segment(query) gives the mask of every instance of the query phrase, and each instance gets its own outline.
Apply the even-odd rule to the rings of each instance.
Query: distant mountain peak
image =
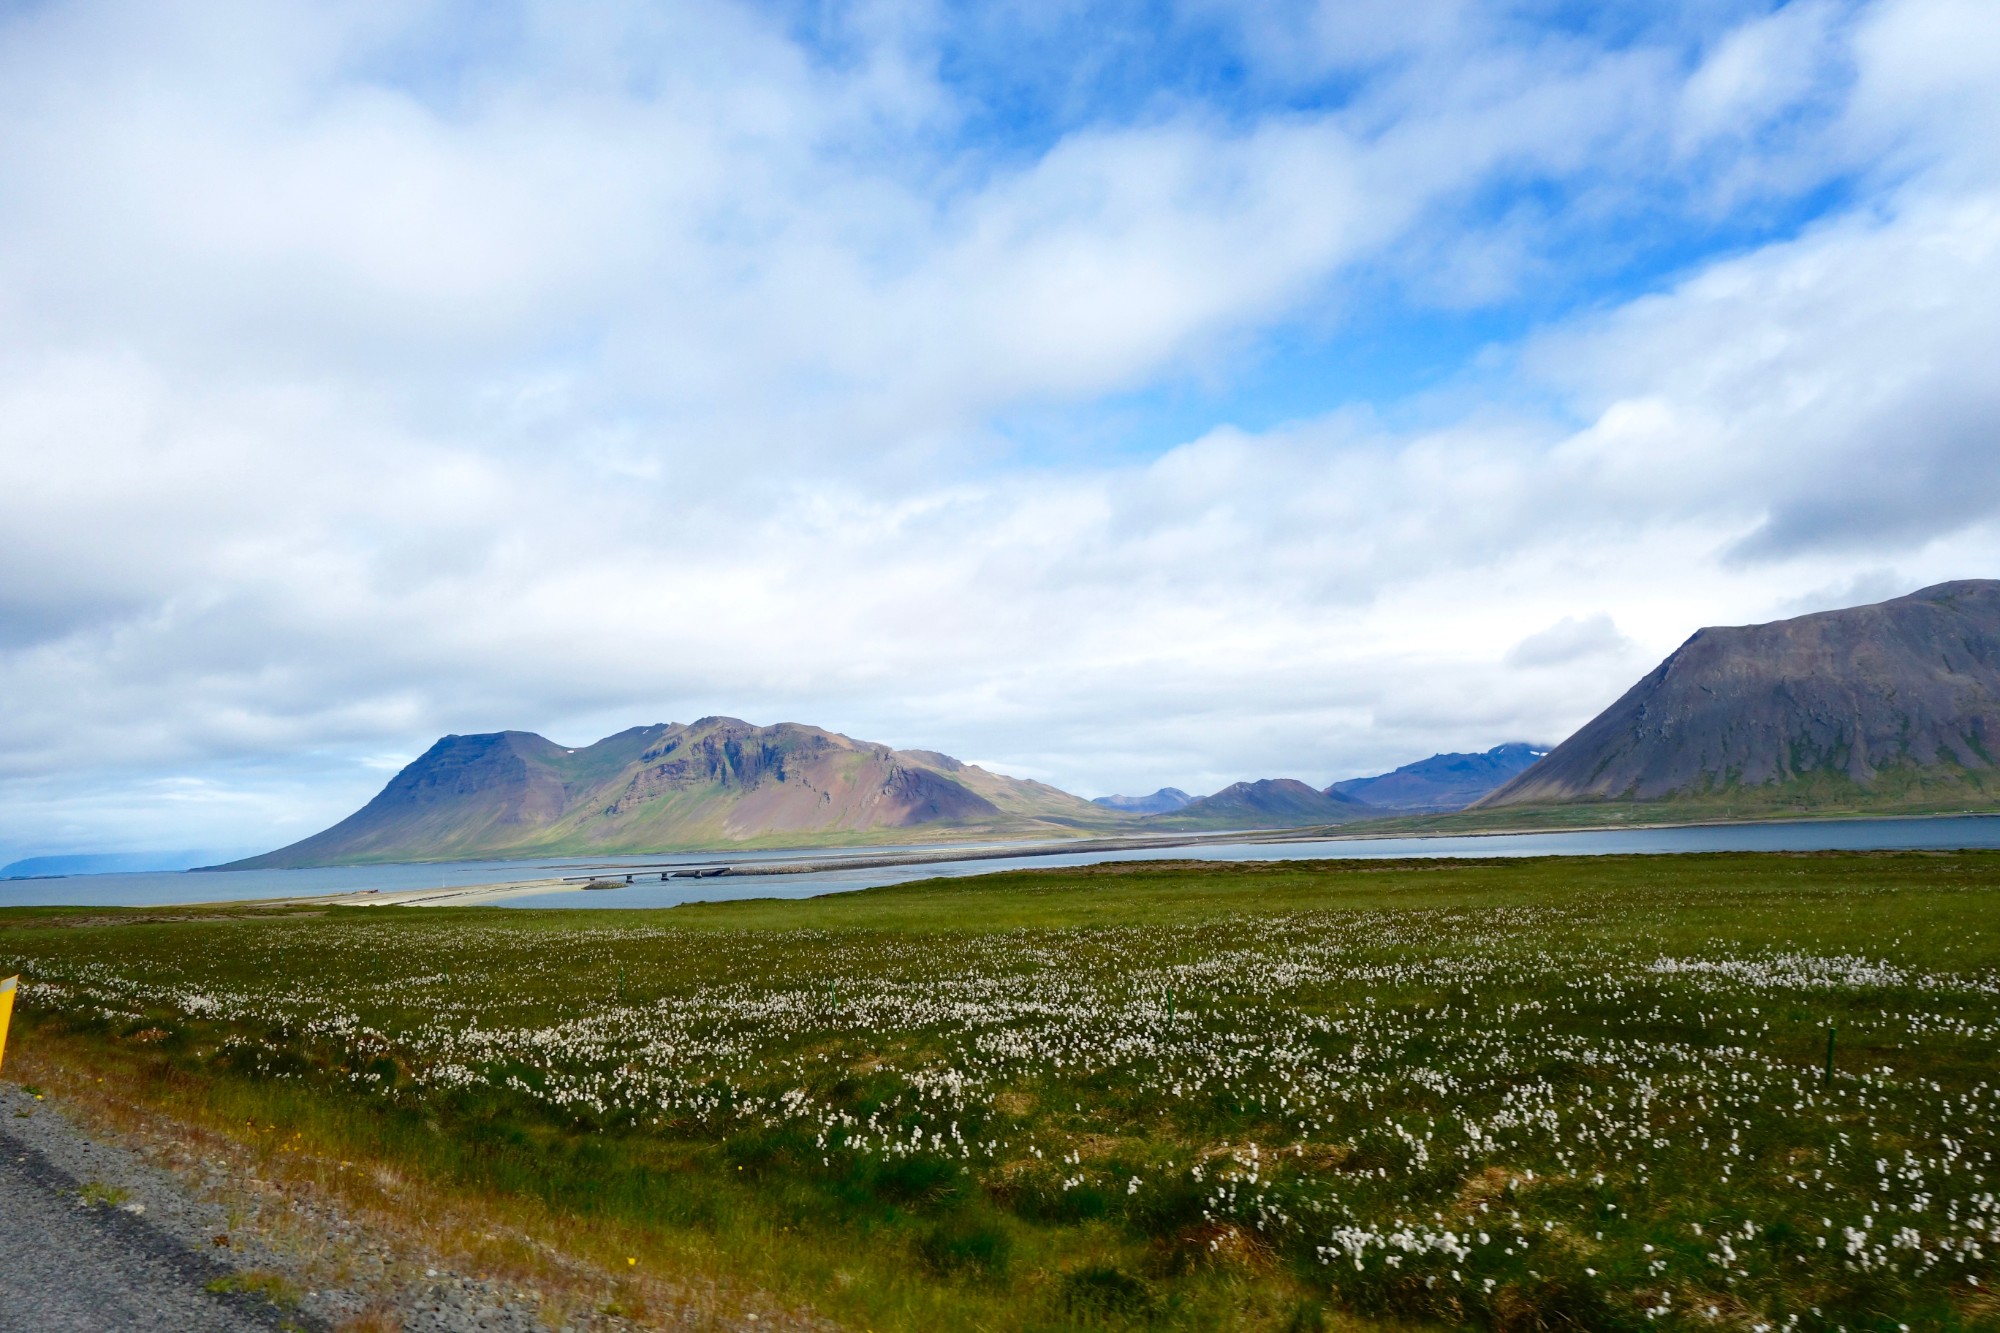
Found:
[[[1152,816],[1151,821],[1170,827],[1242,828],[1304,827],[1335,824],[1366,817],[1373,812],[1350,797],[1321,791],[1295,779],[1266,779],[1236,783],[1193,801],[1173,813]]]
[[[1148,795],[1137,797],[1116,795],[1093,798],[1093,803],[1113,809],[1140,814],[1158,814],[1176,811],[1188,805],[1194,798],[1179,788],[1163,787]]]
[[[1508,742],[1478,753],[1442,753],[1402,766],[1388,773],[1336,782],[1328,790],[1363,802],[1385,813],[1433,813],[1463,809],[1533,765],[1549,752],[1548,747],[1522,742]]]

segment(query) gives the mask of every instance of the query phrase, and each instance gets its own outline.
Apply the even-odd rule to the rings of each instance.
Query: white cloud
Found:
[[[1752,516],[1757,520],[1731,548],[1739,560],[1772,559],[1811,549],[1905,551],[1993,517],[2000,462],[1990,434],[2000,390],[1983,349],[2000,340],[2000,307],[1971,294],[2000,291],[2000,192],[1961,195],[1948,201],[1914,190],[1882,215],[1842,218],[1807,235],[1712,268],[1672,292],[1643,301],[1542,345],[1535,359],[1596,404],[1597,422],[1564,447],[1570,462],[1623,500],[1653,509]]]
[[[1793,6],[1713,35],[1690,66],[1672,45],[1515,37],[1457,5],[1430,9],[1416,41],[1310,19],[1327,44],[1280,74],[1380,69],[1337,104],[1243,118],[1181,100],[1068,129],[1032,152],[955,143],[965,110],[936,72],[929,18],[882,9],[856,19],[857,59],[818,61],[763,17],[723,5],[611,6],[582,15],[528,6],[492,50],[459,50],[444,10],[330,9],[281,21],[268,11],[54,6],[0,28],[0,459],[0,851],[283,840],[343,813],[381,782],[380,761],[450,729],[543,728],[572,743],[630,724],[724,711],[980,755],[1085,791],[1212,787],[1279,772],[1322,782],[1447,749],[1558,738],[1700,623],[1760,619],[1884,569],[1911,583],[1993,569],[1993,407],[2000,226],[1991,162],[1946,113],[1983,97],[1979,56],[1935,56],[1906,33],[1977,28],[1976,5]],[[1774,181],[1875,164],[1866,205],[1699,271],[1659,294],[1560,322],[1502,354],[1505,408],[1427,409],[1421,429],[1346,409],[1258,432],[1222,426],[1151,458],[1087,454],[1026,466],[990,430],[995,412],[1145,389],[1290,318],[1338,309],[1346,276],[1479,249],[1420,298],[1473,306],[1522,287],[1568,216],[1495,225],[1467,200],[1516,177],[1573,181],[1576,213],[1653,188],[1675,153],[1834,97],[1810,143],[1741,146]]]
[[[1689,152],[1714,139],[1750,139],[1768,129],[1774,120],[1796,110],[1805,101],[1828,93],[1830,66],[1844,66],[1845,60],[1836,29],[1847,7],[1830,0],[1794,0],[1766,15],[1728,30],[1703,59],[1682,90],[1682,110],[1676,130],[1679,148]]]
[[[1552,625],[1524,638],[1507,651],[1503,660],[1510,666],[1541,668],[1569,664],[1583,658],[1611,654],[1628,656],[1633,644],[1617,628],[1611,617],[1603,613],[1579,617],[1566,616]]]

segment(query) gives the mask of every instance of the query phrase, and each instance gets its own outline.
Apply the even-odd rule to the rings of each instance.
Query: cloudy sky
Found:
[[[440,733],[526,728],[574,745],[629,725],[726,713],[942,750],[1089,795],[1287,775],[1322,783],[1445,750],[1561,739],[1699,625],[1772,619],[2000,570],[2000,10],[1991,0],[1685,0],[1680,5],[1436,0],[768,3],[26,3],[0,6],[0,854],[281,844],[343,816]]]

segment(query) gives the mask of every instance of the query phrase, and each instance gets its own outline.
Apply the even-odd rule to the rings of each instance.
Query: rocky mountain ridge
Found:
[[[898,750],[797,723],[761,727],[728,717],[634,728],[581,748],[567,749],[530,732],[445,736],[397,775],[364,808],[319,834],[270,853],[231,864],[238,868],[532,855],[646,853],[688,848],[902,841],[940,832],[969,836],[1046,836],[1130,825],[1137,817],[1101,807],[1041,783],[998,775],[932,751]]]

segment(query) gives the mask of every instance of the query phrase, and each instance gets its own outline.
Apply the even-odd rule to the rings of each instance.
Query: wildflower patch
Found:
[[[182,1070],[416,1118],[465,1150],[448,1170],[493,1172],[563,1208],[745,1246],[746,1268],[816,1243],[871,1281],[826,1279],[812,1297],[882,1328],[971,1310],[1022,1327],[1284,1325],[1308,1307],[1396,1325],[1811,1328],[1993,1327],[2000,1201],[1994,1178],[2000,1042],[2000,863],[1976,858],[1836,863],[1801,882],[1796,867],[1742,856],[1561,869],[1523,865],[1370,874],[1367,905],[1332,900],[1342,868],[1290,865],[1262,898],[1255,867],[1006,877],[1033,890],[994,927],[925,925],[925,886],[897,890],[913,924],[841,925],[839,906],[806,904],[659,914],[373,913],[54,929],[15,918],[0,935],[0,968],[20,968],[25,1017]],[[1866,912],[1828,895],[1826,877],[1872,866]],[[1121,901],[1122,923],[1064,920]],[[1153,897],[1164,884],[1210,895],[1195,905]]]

